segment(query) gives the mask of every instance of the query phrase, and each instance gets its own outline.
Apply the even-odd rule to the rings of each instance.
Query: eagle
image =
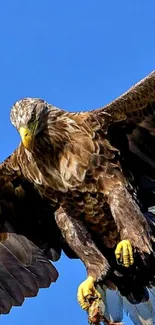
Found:
[[[56,107],[39,98],[24,98],[15,102],[11,109],[10,117],[11,122],[18,131],[21,137],[21,142],[15,151],[1,163],[0,170],[0,313],[4,314],[9,312],[13,306],[20,306],[26,297],[33,297],[37,295],[39,289],[48,287],[58,279],[58,273],[52,262],[60,258],[62,251],[71,259],[80,259],[86,267],[87,277],[79,286],[77,292],[77,298],[81,307],[89,313],[94,302],[98,301],[98,306],[102,305],[103,321],[107,324],[121,322],[124,309],[136,325],[141,324],[153,324],[153,319],[155,315],[155,258],[155,70],[119,97],[106,106],[89,111],[69,112]]]

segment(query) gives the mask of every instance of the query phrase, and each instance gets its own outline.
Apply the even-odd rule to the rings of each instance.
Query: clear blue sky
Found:
[[[129,87],[155,69],[155,0],[132,0],[128,1],[120,0],[73,0],[24,0],[5,0],[0,2],[0,86],[1,90],[0,109],[0,134],[1,144],[0,157],[1,161],[15,149],[19,141],[19,137],[16,131],[10,123],[9,118],[10,108],[15,101],[25,96],[41,97],[59,107],[70,110],[86,110],[101,106],[107,103],[129,88]],[[78,285],[86,276],[83,265],[79,262],[69,260],[63,257],[56,265],[60,273],[60,277],[57,283],[52,285],[50,289],[42,290],[37,298],[27,299],[22,307],[14,307],[8,316],[1,316],[1,325],[8,325],[13,324],[17,325],[72,324],[76,325],[88,323],[85,313],[80,308],[76,300],[76,293]]]

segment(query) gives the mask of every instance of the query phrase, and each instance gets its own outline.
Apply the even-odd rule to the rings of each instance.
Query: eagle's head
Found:
[[[47,121],[47,116],[49,111],[49,107],[46,101],[36,98],[24,98],[24,99],[17,101],[12,107],[10,116],[11,122],[16,128],[20,134],[22,141],[22,142],[24,146],[27,150],[32,151],[34,142],[35,136],[43,130]]]

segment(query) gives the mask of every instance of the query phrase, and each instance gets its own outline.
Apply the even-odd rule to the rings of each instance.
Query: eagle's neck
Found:
[[[48,121],[46,126],[42,132],[38,134],[35,139],[34,144],[33,152],[31,154],[25,150],[25,152],[30,163],[31,164],[35,165],[38,171],[37,173],[41,175],[40,180],[42,178],[43,183],[48,185],[52,189],[64,192],[66,192],[68,188],[67,184],[64,182],[62,174],[62,162],[61,164],[62,157],[66,155],[66,147],[71,146],[70,145],[75,137],[75,133],[78,133],[76,137],[76,141],[78,142],[78,135],[81,131],[76,121],[70,118],[69,113],[59,111],[54,117],[52,114],[48,116]]]
[[[34,142],[34,147],[30,157],[28,157],[31,165],[35,166],[38,171],[33,172],[34,168],[28,167],[31,173],[35,183],[37,182],[44,185],[53,190],[64,192],[68,191],[68,189],[75,188],[84,182],[85,176],[88,168],[89,168],[93,153],[95,152],[96,148],[93,141],[93,135],[91,131],[89,132],[88,126],[83,124],[83,116],[72,114],[74,113],[68,113],[61,111],[55,112],[55,115],[51,110],[51,114],[49,114],[47,122],[42,132],[37,135]],[[36,173],[40,177],[36,177]]]

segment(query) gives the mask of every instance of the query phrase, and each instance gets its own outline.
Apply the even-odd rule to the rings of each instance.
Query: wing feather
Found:
[[[0,166],[0,314],[5,314],[10,312],[12,306],[21,306],[27,297],[33,297],[37,295],[40,288],[46,288],[58,279],[58,272],[52,264],[50,260],[56,261],[60,258],[63,247],[67,255],[74,258],[75,255],[62,238],[61,233],[56,224],[54,216],[55,210],[47,199],[41,197],[32,184],[25,180],[21,173],[17,163],[16,155],[17,150],[12,155],[5,160]]]
[[[139,122],[144,119],[143,118],[143,110],[145,110],[148,104],[154,102],[155,100],[155,70],[148,75],[148,76],[144,78],[133,86],[130,89],[107,105],[101,108],[91,111],[94,115],[100,117],[104,117],[105,120],[104,123],[111,124],[125,120],[130,116],[130,117],[135,115],[139,118]]]

